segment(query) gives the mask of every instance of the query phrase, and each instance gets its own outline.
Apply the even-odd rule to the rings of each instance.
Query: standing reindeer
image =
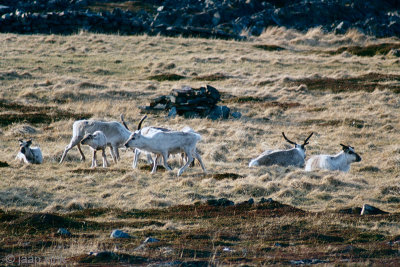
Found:
[[[269,166],[274,165],[289,166],[294,165],[292,166],[302,167],[304,166],[305,158],[305,146],[310,143],[308,141],[314,133],[312,133],[304,140],[303,144],[300,145],[290,140],[285,136],[284,132],[282,132],[284,139],[289,143],[294,145],[294,148],[286,150],[268,150],[264,152],[256,158],[251,160],[248,167],[257,166]]]
[[[361,158],[355,151],[353,147],[341,144],[342,148],[342,151],[335,155],[317,155],[312,157],[307,161],[305,169],[307,171],[311,171],[316,169],[337,170],[347,172],[350,170],[350,164],[354,162],[360,162]]]
[[[109,166],[109,164],[106,157],[105,150],[107,146],[107,139],[103,132],[101,131],[95,131],[93,134],[87,133],[81,141],[82,146],[83,145],[87,145],[91,147],[93,156],[92,159],[92,163],[91,168],[93,168],[97,167],[96,154],[97,151],[100,150],[102,151],[103,166],[104,168]]]

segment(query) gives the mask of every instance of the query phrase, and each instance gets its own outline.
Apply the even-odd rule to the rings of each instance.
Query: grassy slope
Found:
[[[32,106],[51,106],[50,111],[38,110],[37,116],[45,114],[54,121],[49,123],[30,123],[37,133],[27,133],[23,123],[8,124],[12,114],[21,114],[21,108],[0,108],[2,124],[0,131],[0,161],[6,161],[12,166],[1,169],[0,197],[2,208],[29,211],[65,212],[79,208],[119,208],[123,210],[166,207],[191,203],[212,198],[226,197],[236,202],[254,198],[266,197],[310,211],[330,210],[369,203],[391,212],[397,212],[400,199],[398,180],[400,163],[398,127],[398,76],[381,79],[367,73],[397,74],[399,59],[380,55],[373,57],[357,57],[347,53],[332,55],[328,52],[344,45],[362,45],[378,42],[353,32],[343,36],[322,35],[317,29],[305,35],[273,28],[258,39],[247,42],[138,36],[97,35],[84,33],[72,36],[24,36],[8,34],[0,34],[0,98]],[[209,173],[204,177],[199,166],[190,169],[177,179],[175,172],[150,175],[148,170],[131,170],[132,151],[122,152],[122,161],[108,170],[89,170],[90,162],[81,163],[76,149],[71,151],[66,164],[59,166],[57,162],[70,138],[73,120],[88,113],[97,119],[117,120],[122,112],[133,129],[141,116],[137,106],[147,104],[150,99],[184,85],[198,87],[208,83],[223,92],[223,100],[230,107],[243,113],[243,119],[212,122],[207,120],[176,118],[168,121],[164,114],[151,116],[145,124],[179,129],[186,124],[202,134],[204,140],[198,145]],[[354,164],[350,173],[327,172],[323,171],[308,173],[296,168],[268,167],[249,169],[247,165],[250,159],[267,149],[288,147],[280,134],[283,130],[289,138],[300,141],[311,132],[315,132],[307,149],[308,155],[339,152],[339,143],[347,143],[355,147],[364,160],[358,164]],[[21,166],[13,161],[17,150],[16,140],[21,137],[31,137],[41,146],[46,162],[39,166]],[[374,229],[390,238],[398,234],[398,225],[387,218],[382,221],[362,222],[356,229]],[[183,80],[156,82],[148,77],[164,73],[172,73],[186,76]],[[220,73],[228,78],[215,81],[206,81],[196,78]],[[267,51],[254,45],[278,45],[287,49],[278,51]],[[217,179],[227,173],[240,174],[243,179]],[[368,89],[374,84],[378,89],[371,92],[362,91],[362,84]],[[175,220],[186,232],[189,228],[179,218]],[[103,240],[99,238],[87,245],[85,251]],[[345,89],[333,94],[338,83],[342,83]],[[239,232],[248,227],[263,228],[240,223]],[[327,221],[325,217],[314,224],[322,224]],[[334,225],[342,225],[342,221],[335,221]],[[70,254],[76,255],[77,251],[71,250]],[[58,114],[70,114],[64,118]],[[177,161],[171,161],[176,168]]]

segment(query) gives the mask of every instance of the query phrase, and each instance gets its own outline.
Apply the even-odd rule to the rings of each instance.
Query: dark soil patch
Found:
[[[149,80],[164,81],[177,81],[186,78],[186,77],[181,75],[170,73],[163,73],[165,74],[161,74],[150,76],[148,78]]]
[[[277,45],[270,45],[264,44],[266,45],[260,44],[258,45],[254,45],[255,48],[260,49],[267,51],[281,51],[286,49]]]
[[[330,51],[329,54],[335,55],[336,54],[340,54],[344,52],[346,52],[359,56],[366,56],[371,57],[377,55],[385,55],[391,51],[393,49],[400,49],[400,43],[382,43],[384,44],[380,44],[368,45],[363,47],[359,46],[356,46],[342,47],[334,51]]]
[[[244,176],[234,173],[216,173],[218,174],[213,174],[212,177],[213,178],[217,180],[229,179],[234,180],[238,179],[239,178],[244,178]]]
[[[83,222],[79,222],[71,219],[48,213],[34,213],[32,214],[28,214],[22,217],[16,219],[10,222],[9,227],[14,230],[18,229],[19,231],[34,233],[34,232],[43,231],[56,228],[72,228],[77,229],[81,228],[85,225]]]
[[[17,103],[4,100],[0,100],[0,125],[3,126],[9,125],[13,123],[22,123],[20,122],[36,124],[40,123],[44,123],[48,124],[57,121],[71,118],[76,120],[86,118],[91,116],[91,114],[85,113],[75,113],[71,111],[67,110],[61,110],[55,107],[51,106],[37,106],[25,105]]]
[[[298,86],[302,84],[307,85],[308,90],[330,91],[334,93],[363,91],[371,92],[377,89],[388,89],[396,93],[400,93],[400,75],[385,74],[375,73],[370,73],[358,77],[342,78],[334,79],[336,78],[308,78],[296,80],[295,82],[290,82],[290,84]],[[383,84],[383,83],[393,82],[388,84]]]
[[[216,81],[225,80],[231,78],[231,77],[221,73],[214,73],[216,74],[212,74],[197,76],[192,78],[193,80],[198,81]]]
[[[95,253],[91,255],[83,255],[71,258],[72,261],[81,263],[90,264],[96,264],[96,266],[100,266],[100,264],[122,263],[129,264],[144,264],[148,259],[144,257],[139,256],[135,256],[126,254],[116,253],[108,251],[105,251],[101,252]]]

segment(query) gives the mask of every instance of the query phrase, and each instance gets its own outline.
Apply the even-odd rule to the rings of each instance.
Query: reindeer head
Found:
[[[94,139],[94,135],[87,132],[86,131],[85,135],[81,141],[82,146],[83,145],[88,144],[88,142],[91,142],[89,141]]]
[[[300,149],[304,151],[305,151],[305,146],[310,143],[307,141],[310,139],[313,134],[313,132],[304,140],[303,144],[300,145],[290,140],[285,136],[285,135],[283,131],[282,134],[285,140],[291,144],[293,144],[295,147],[296,148]]]
[[[30,139],[26,141],[24,141],[21,139],[19,139],[20,151],[21,153],[26,155],[27,154],[30,152],[30,145],[32,144],[32,140]]]
[[[355,152],[354,147],[348,146],[343,144],[339,144],[341,145],[343,150],[347,157],[349,162],[359,162],[361,161],[361,157]]]

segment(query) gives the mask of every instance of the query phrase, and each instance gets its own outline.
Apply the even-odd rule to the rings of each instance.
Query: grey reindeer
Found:
[[[268,150],[264,152],[256,158],[251,160],[248,167],[259,166],[269,166],[273,165],[288,166],[292,166],[303,167],[305,162],[305,146],[310,143],[308,141],[314,133],[312,133],[304,140],[303,144],[298,144],[290,140],[285,136],[284,132],[282,132],[284,139],[289,143],[294,145],[294,148],[289,149],[285,150]]]
[[[18,140],[20,144],[20,149],[16,157],[16,160],[18,160],[21,162],[28,164],[41,164],[43,163],[43,159],[41,149],[38,147],[31,147],[32,141],[31,139],[24,141],[22,139]]]

